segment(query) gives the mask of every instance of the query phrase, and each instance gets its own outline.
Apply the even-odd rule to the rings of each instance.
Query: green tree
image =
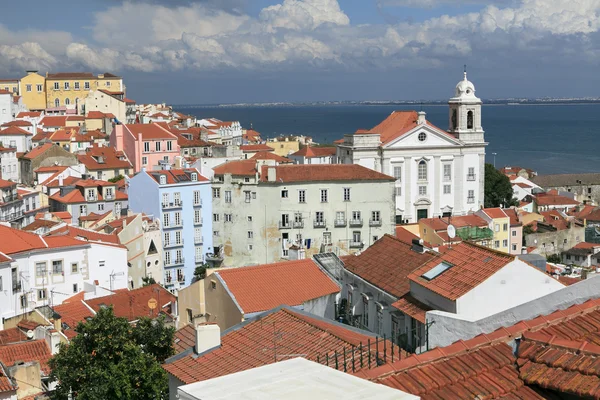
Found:
[[[484,200],[484,205],[486,208],[497,207],[509,207],[514,205],[518,205],[517,201],[513,197],[513,191],[508,177],[500,172],[490,164],[485,164],[485,177]]]
[[[116,399],[141,400],[147,399],[160,400],[168,398],[168,377],[157,360],[165,355],[164,349],[156,346],[155,339],[160,336],[155,331],[156,327],[145,321],[137,327],[132,326],[125,318],[116,317],[111,307],[101,308],[93,318],[85,323],[80,323],[75,330],[79,334],[67,345],[61,344],[58,353],[50,360],[49,364],[52,370],[50,378],[59,382],[54,395],[56,399],[67,399],[70,391],[77,400],[93,400]],[[165,340],[171,340],[167,343],[172,347],[172,335],[165,334]],[[156,325],[164,327],[161,321]]]
[[[210,267],[209,264],[206,263],[202,265],[195,268],[194,273],[194,281],[200,280],[205,278],[206,276],[206,269]]]
[[[122,179],[124,179],[124,176],[123,175],[120,175],[116,176],[108,180],[110,182],[115,183],[121,180]]]
[[[143,286],[147,286],[152,285],[157,283],[153,277],[142,277]]]
[[[135,342],[139,344],[145,352],[152,354],[161,364],[166,359],[174,354],[175,351],[173,345],[175,329],[165,325],[165,317],[162,315],[155,319],[151,319],[147,317],[139,319],[134,329],[133,334]]]
[[[561,263],[562,261],[562,260],[559,254],[554,254],[547,256],[547,262],[554,263]]]

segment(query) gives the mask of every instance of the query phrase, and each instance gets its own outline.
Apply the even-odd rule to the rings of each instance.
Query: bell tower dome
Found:
[[[449,132],[453,134],[456,138],[466,143],[484,143],[484,132],[481,125],[481,108],[482,100],[475,96],[475,85],[467,79],[466,65],[463,79],[456,85],[454,97],[450,98],[449,103]]]

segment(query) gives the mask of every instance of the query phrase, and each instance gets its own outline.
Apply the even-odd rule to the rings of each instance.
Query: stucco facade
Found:
[[[27,71],[27,75],[20,79],[20,92],[24,103],[30,111],[47,109],[46,96],[46,86],[45,77],[37,73],[37,71]]]
[[[94,90],[89,93],[85,100],[85,109],[86,113],[93,111],[99,111],[103,113],[112,113],[116,118],[116,119],[122,123],[127,123],[127,107],[122,95],[112,95],[105,90]]]

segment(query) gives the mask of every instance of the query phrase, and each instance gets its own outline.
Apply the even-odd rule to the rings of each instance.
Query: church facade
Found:
[[[449,101],[449,130],[443,130],[427,121],[425,112],[407,111],[395,111],[378,125],[369,130],[358,130],[353,134],[345,135],[343,140],[337,143],[336,162],[359,164],[396,178],[395,187],[396,223],[413,223],[419,219],[441,216],[464,215],[478,210],[483,206],[484,194],[485,141],[481,120],[481,100],[475,96],[475,87],[468,79],[465,71],[464,78],[456,85],[455,94]]]

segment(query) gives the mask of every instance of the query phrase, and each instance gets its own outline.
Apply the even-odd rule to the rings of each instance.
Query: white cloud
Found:
[[[270,30],[277,28],[282,28],[300,30],[312,30],[323,24],[329,23],[337,25],[348,25],[350,22],[348,16],[341,10],[337,0],[284,0],[282,4],[273,5],[265,8],[260,12],[259,19],[266,24]]]

